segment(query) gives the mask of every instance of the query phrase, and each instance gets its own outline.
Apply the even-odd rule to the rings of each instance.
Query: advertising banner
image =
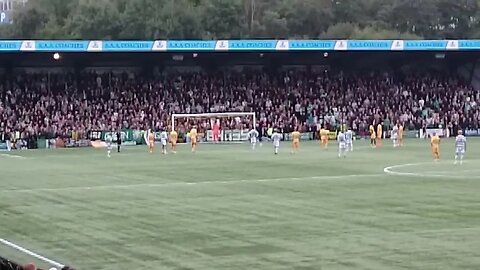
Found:
[[[335,131],[330,131],[328,136],[329,140],[336,140],[337,134],[337,132]]]
[[[221,141],[236,141],[234,142],[243,141],[247,141],[248,139],[248,130],[220,130],[220,136],[219,136]],[[211,130],[207,130],[204,139],[207,142],[212,142],[213,140],[213,131]],[[203,138],[198,138],[201,139]]]
[[[137,40],[133,41],[123,40],[0,40],[0,52],[28,51],[33,52],[152,52],[196,52],[253,51],[261,52],[270,51],[382,51],[463,51],[480,50],[480,39],[464,40],[297,40],[275,39],[265,39],[263,40]],[[0,15],[0,23],[10,23],[11,19],[8,14],[3,11]]]
[[[445,130],[443,129],[426,129],[427,138],[428,137],[434,136],[433,135],[434,133],[439,136],[442,137],[443,137],[447,134],[445,134]]]
[[[152,50],[154,43],[153,41],[103,41],[102,44],[103,48],[102,46],[103,51],[110,52],[133,52],[152,51]]]
[[[403,134],[404,136],[404,138],[419,138],[419,131],[417,130],[404,130]]]
[[[145,143],[145,141],[143,137],[144,131],[139,130],[135,130],[127,129],[125,130],[121,130],[120,132],[121,136],[122,144],[130,145],[141,144]],[[98,131],[90,131],[88,135],[88,139],[92,141],[98,141],[96,140],[105,141],[108,139],[106,138],[111,138],[114,143],[117,141],[117,132],[115,131],[100,131],[96,130]]]
[[[88,138],[93,141],[94,140],[101,140],[102,138],[102,131],[90,131],[88,134]]]
[[[331,40],[292,40],[288,41],[288,46],[289,50],[333,50],[335,46],[335,41]]]
[[[133,134],[133,130],[127,129],[129,130],[122,130],[120,131],[121,141],[124,142],[130,142],[135,141]],[[102,131],[102,136],[101,140],[104,141],[109,137],[113,138],[112,139],[112,141],[116,142],[118,138],[117,137],[117,132],[105,131],[103,133]]]
[[[0,24],[6,24],[11,23],[11,20],[9,14],[10,16],[9,12],[3,11],[1,12],[0,13]]]
[[[303,141],[313,140],[314,133],[312,132],[305,132],[300,134],[300,140]],[[291,141],[293,140],[292,135],[292,133],[284,133],[283,136],[285,141]]]
[[[465,129],[464,131],[464,135],[467,137],[479,137],[480,135],[480,129]]]
[[[224,142],[225,141],[247,141],[248,139],[248,130],[222,130],[220,135]],[[208,137],[209,131],[207,131],[207,141],[211,140],[213,139],[213,135],[209,140]]]
[[[446,50],[449,43],[449,41],[445,40],[405,40],[404,43],[404,50],[417,50],[415,51],[422,50]]]
[[[65,143],[65,148],[69,148],[86,147],[90,147],[91,145],[91,144],[90,140],[87,140],[81,139],[79,140],[67,140]],[[46,144],[45,142],[45,147],[43,148],[46,148]],[[40,146],[39,147],[40,149]]]
[[[66,52],[85,51],[87,50],[89,42],[87,41],[36,41],[36,51],[54,52],[61,51]]]

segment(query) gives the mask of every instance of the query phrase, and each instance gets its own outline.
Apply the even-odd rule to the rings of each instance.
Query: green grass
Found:
[[[327,151],[321,151],[317,143],[304,142],[299,154],[291,155],[288,143],[283,143],[280,155],[274,157],[270,142],[252,152],[247,145],[201,145],[196,154],[190,153],[187,146],[181,146],[178,154],[163,156],[158,152],[150,156],[144,147],[131,147],[107,160],[105,150],[91,149],[25,151],[0,154],[0,237],[48,257],[84,270],[111,269],[233,270],[256,269],[314,270],[327,269],[480,269],[480,141],[470,139],[465,165],[453,166],[453,140],[444,140],[442,147],[443,160],[437,164],[432,163],[428,142],[421,140],[408,140],[404,148],[394,150],[387,140],[383,149],[370,149],[365,141],[355,142],[357,150],[344,159],[337,159],[335,144]],[[22,262],[35,261],[31,257],[0,244],[0,253]],[[411,164],[391,168],[395,175],[384,173],[384,167]]]

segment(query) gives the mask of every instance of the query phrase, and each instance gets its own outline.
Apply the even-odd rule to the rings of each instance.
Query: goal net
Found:
[[[248,140],[248,132],[251,128],[256,127],[256,117],[254,112],[225,112],[223,113],[212,113],[190,114],[172,114],[171,119],[171,124],[172,130],[176,130],[181,137],[183,133],[188,140],[187,134],[193,126],[196,126],[199,136],[199,140],[205,142],[213,142],[214,136],[213,130],[216,125],[218,125],[220,130],[219,135],[219,141],[224,142],[239,142]]]

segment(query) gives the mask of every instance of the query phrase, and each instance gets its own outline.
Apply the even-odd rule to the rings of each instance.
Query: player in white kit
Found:
[[[6,145],[8,153],[9,152],[12,150],[12,145],[10,140],[6,140]],[[7,136],[9,136],[8,134]]]
[[[111,135],[106,137],[107,154],[108,158],[112,157],[111,156],[112,146],[112,142],[113,140]]]
[[[345,134],[346,144],[346,150],[352,152],[353,150],[353,131],[350,129],[349,128]]]
[[[252,148],[252,150],[255,150],[256,145],[257,141],[257,139],[259,135],[258,131],[254,128],[252,128],[248,133],[248,137],[250,141]]]
[[[399,129],[398,125],[394,125],[393,130],[392,128],[391,138],[393,142],[393,147],[395,148],[399,146]]]
[[[168,133],[164,130],[163,130],[160,135],[160,137],[162,145],[162,152],[163,154],[167,154],[167,147],[168,137]]]
[[[346,137],[345,135],[341,130],[337,136],[338,148],[338,157],[346,157],[346,145],[347,147],[346,141]]]
[[[461,129],[460,131],[459,129],[458,134],[455,140],[455,147],[456,151],[455,156],[455,163],[456,165],[459,161],[461,165],[463,162],[464,155],[466,151],[466,137],[463,135]]]
[[[277,155],[280,144],[281,138],[282,140],[282,135],[275,130],[271,137],[271,138],[273,141],[274,150],[274,154]]]

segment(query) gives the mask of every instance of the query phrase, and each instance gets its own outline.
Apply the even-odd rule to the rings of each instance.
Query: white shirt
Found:
[[[457,149],[465,149],[466,145],[466,137],[463,135],[458,135],[456,138],[455,145]]]
[[[350,130],[348,130],[345,134],[345,138],[346,142],[351,143],[353,140],[353,132]]]
[[[399,126],[395,125],[392,130],[392,138],[396,138],[398,134],[398,127]]]
[[[107,146],[111,146],[112,142],[112,136],[106,136],[106,140]]]
[[[168,135],[166,131],[162,131],[160,135],[162,141],[166,141],[168,139]]]
[[[281,141],[282,135],[278,134],[280,133],[275,132],[271,135],[273,136],[271,137],[275,145],[279,145],[280,141]]]
[[[337,141],[340,143],[342,143],[346,141],[345,134],[341,132],[337,135]]]
[[[255,129],[251,129],[248,133],[248,137],[251,139],[256,138],[259,136],[258,131]]]

